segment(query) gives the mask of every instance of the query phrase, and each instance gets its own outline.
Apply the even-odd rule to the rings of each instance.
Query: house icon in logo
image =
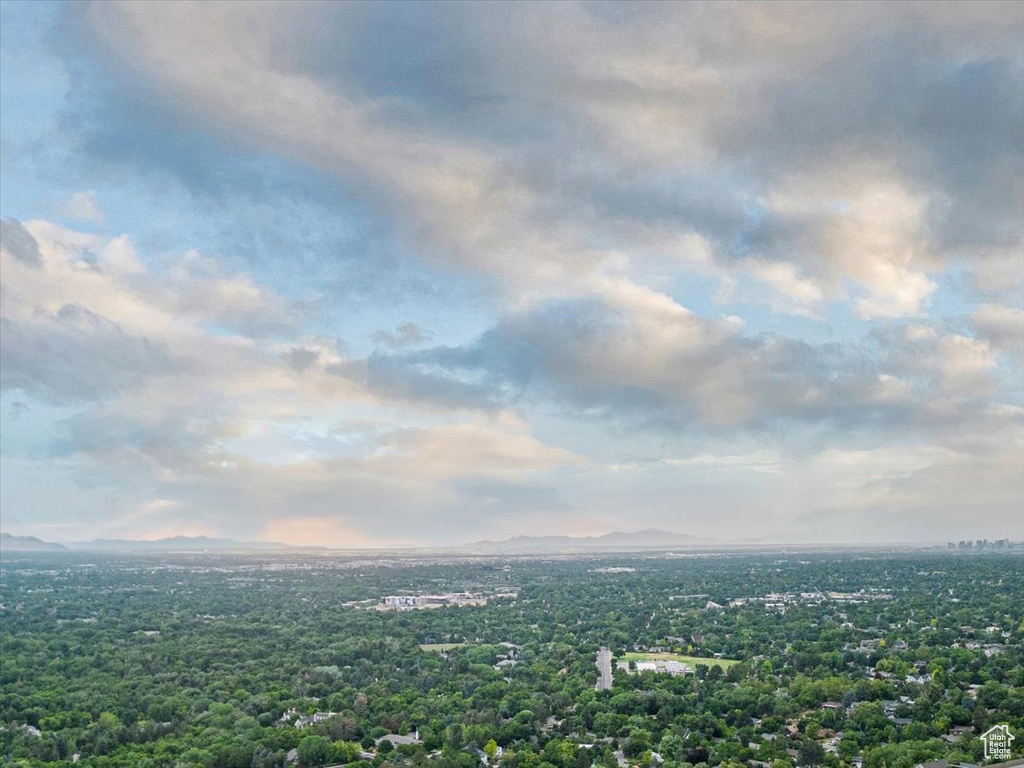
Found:
[[[979,737],[984,743],[984,755],[986,760],[1011,760],[1011,750],[1010,743],[1015,737],[1010,733],[1008,725],[1003,724],[993,726]]]

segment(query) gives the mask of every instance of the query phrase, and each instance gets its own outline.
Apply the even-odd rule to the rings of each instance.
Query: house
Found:
[[[376,739],[377,746],[383,741],[389,741],[395,746],[415,744],[421,743],[417,730],[409,735],[401,735],[392,733],[386,734]]]
[[[324,721],[339,714],[335,712],[317,712],[311,715],[300,715],[295,708],[285,711],[277,721],[277,725],[287,725],[290,721],[297,728],[301,729],[313,724]],[[292,722],[293,717],[297,718]]]
[[[948,764],[946,760],[936,760],[915,765],[915,768],[948,768]]]
[[[974,730],[972,726],[955,726],[942,736],[942,739],[950,743],[957,743],[966,735],[970,734]]]
[[[833,701],[826,701],[821,704],[820,707],[822,710],[831,711],[836,711],[844,708],[844,705],[842,703]]]
[[[316,712],[311,715],[305,716],[301,716],[295,721],[294,726],[301,729],[314,724],[322,722],[339,714],[335,712]]]

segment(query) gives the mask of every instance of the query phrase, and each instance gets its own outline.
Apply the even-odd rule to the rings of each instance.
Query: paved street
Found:
[[[599,670],[600,675],[595,686],[596,690],[609,690],[612,686],[612,667],[611,669],[612,656],[611,652],[607,647],[603,647],[597,652],[596,664]]]

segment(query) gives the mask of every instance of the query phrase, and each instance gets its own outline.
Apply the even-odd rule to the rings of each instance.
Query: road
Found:
[[[612,687],[612,653],[607,647],[603,647],[597,652],[596,665],[599,670],[599,677],[595,687],[596,690],[610,690]]]

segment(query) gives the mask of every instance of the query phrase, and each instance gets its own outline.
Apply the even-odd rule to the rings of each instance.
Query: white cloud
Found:
[[[950,334],[940,338],[939,347],[942,392],[947,394],[977,397],[986,393],[993,383],[991,375],[997,364],[992,348],[988,342],[956,334]]]
[[[786,243],[794,252],[780,256],[798,261],[815,281],[797,280],[792,263],[780,262],[770,271],[761,265],[759,275],[796,300],[807,302],[820,301],[825,291],[834,296],[842,287],[842,279],[851,279],[868,291],[870,296],[856,300],[855,309],[862,319],[899,317],[918,314],[937,286],[923,271],[937,263],[931,250],[926,226],[927,198],[910,193],[903,184],[886,176],[886,169],[839,156],[831,166],[794,175],[775,188],[766,199],[768,209],[796,231],[798,236]]]
[[[823,113],[800,116],[806,122],[787,134],[776,100],[807,78],[810,92],[821,84],[808,74],[825,70],[898,32],[925,29],[937,47],[929,54],[953,56],[959,45],[976,57],[979,41],[1005,47],[1005,33],[986,12],[967,12],[957,23],[943,13],[896,8],[862,14],[827,5],[807,12],[737,3],[700,12],[684,7],[648,8],[614,21],[585,6],[548,7],[540,20],[520,12],[468,13],[467,24],[480,24],[482,40],[498,29],[516,41],[491,52],[501,73],[529,59],[525,72],[494,83],[511,111],[536,103],[557,105],[556,117],[566,124],[565,144],[539,148],[412,127],[388,117],[406,102],[393,94],[368,95],[359,86],[360,72],[339,71],[329,79],[274,55],[276,36],[294,35],[288,21],[325,10],[312,5],[288,8],[279,25],[267,6],[180,4],[155,9],[144,3],[103,3],[90,6],[87,18],[103,43],[174,103],[184,103],[220,130],[363,184],[372,199],[392,201],[386,207],[422,255],[497,277],[515,306],[549,297],[600,292],[603,279],[637,260],[637,222],[617,210],[606,216],[592,196],[624,178],[639,180],[642,196],[630,206],[670,206],[683,195],[696,195],[700,223],[744,215],[675,186],[672,172],[700,173],[712,167],[747,167],[750,177],[737,176],[737,204],[749,207],[759,199],[772,218],[748,260],[727,261],[728,228],[717,233],[714,258],[727,271],[747,269],[791,300],[790,310],[807,316],[823,300],[850,299],[861,319],[920,315],[937,286],[928,273],[940,269],[949,249],[939,243],[933,219],[948,201],[946,192],[926,189],[906,164],[895,163],[885,121],[853,124],[842,134],[849,103],[816,105]],[[685,241],[696,222],[670,214],[657,216],[683,238],[683,249],[706,263],[711,249]],[[857,69],[852,87],[874,91],[882,86]],[[339,23],[339,46],[351,45],[348,26]],[[1019,23],[1020,12],[1006,5],[1009,23]],[[757,126],[764,121],[768,134],[758,146]],[[857,129],[883,136],[861,142]],[[556,29],[573,31],[551,46]],[[934,149],[915,145],[907,155]],[[522,80],[538,71],[555,75]],[[787,144],[805,140],[807,148]]]
[[[427,7],[408,39],[392,39],[387,5],[109,3],[73,7],[132,101],[109,125],[130,131],[139,100],[150,99],[182,126],[248,155],[276,155],[338,180],[406,254],[441,266],[454,282],[468,274],[497,320],[476,342],[430,347],[416,316],[360,325],[358,317],[313,315],[252,274],[227,269],[215,254],[138,254],[132,240],[77,233],[43,221],[3,223],[4,384],[70,409],[51,448],[87,486],[117,488],[121,502],[109,511],[90,494],[88,528],[104,522],[146,535],[162,530],[158,515],[172,510],[179,531],[200,530],[214,508],[219,532],[309,542],[402,540],[407,529],[444,537],[525,520],[560,528],[622,518],[623,509],[669,528],[683,488],[697,517],[796,535],[860,536],[867,519],[885,536],[903,536],[933,510],[952,526],[955,480],[976,485],[993,531],[1019,509],[1019,474],[1005,447],[1019,448],[1021,413],[1000,401],[1010,389],[999,354],[1020,355],[1022,315],[1011,295],[1020,286],[1021,182],[1019,137],[1021,5],[851,5],[633,5],[463,6],[458,25]],[[951,264],[966,271],[964,284],[994,291],[967,323],[924,317]],[[775,312],[816,318],[814,342],[770,332]],[[570,419],[620,431],[575,449],[559,446]],[[61,207],[67,217],[103,223],[96,193],[83,190]],[[648,447],[650,460],[595,460],[622,440]],[[379,344],[365,359],[352,356],[333,334]],[[411,72],[436,73],[424,85]]]
[[[784,296],[792,300],[798,305],[814,305],[820,303],[824,297],[824,293],[821,287],[814,282],[801,277],[797,266],[788,262],[767,262],[752,260],[748,262],[748,267],[752,275],[768,284]]]
[[[77,191],[70,198],[59,206],[60,214],[72,220],[82,222],[104,223],[106,218],[99,206],[94,191]]]
[[[149,271],[128,239],[84,235],[38,220],[25,225],[38,245],[41,264],[28,263],[3,250],[3,386],[28,398],[58,403],[75,409],[50,438],[72,475],[90,484],[117,488],[121,503],[105,509],[86,529],[69,522],[60,530],[65,541],[86,533],[143,537],[230,531],[306,543],[319,532],[340,541],[398,540],[373,529],[380,509],[415,520],[446,505],[466,504],[461,492],[444,487],[476,477],[510,481],[587,463],[584,458],[536,440],[523,418],[503,411],[487,416],[462,408],[412,407],[328,372],[344,360],[329,341],[293,330],[284,339],[262,335],[259,320],[289,313],[283,300],[245,275],[224,274],[215,261],[191,252],[169,260],[160,271]],[[328,434],[323,426],[357,415],[373,428],[352,439]],[[337,498],[353,499],[348,529],[334,518]],[[307,511],[288,537],[282,510]],[[159,503],[137,502],[156,488],[164,495]],[[305,350],[307,364],[294,366],[288,353]],[[220,510],[213,523],[206,515],[212,507]]]
[[[982,304],[970,315],[970,323],[978,335],[988,340],[994,348],[1003,351],[1019,360],[1024,359],[1024,309],[994,304]]]

